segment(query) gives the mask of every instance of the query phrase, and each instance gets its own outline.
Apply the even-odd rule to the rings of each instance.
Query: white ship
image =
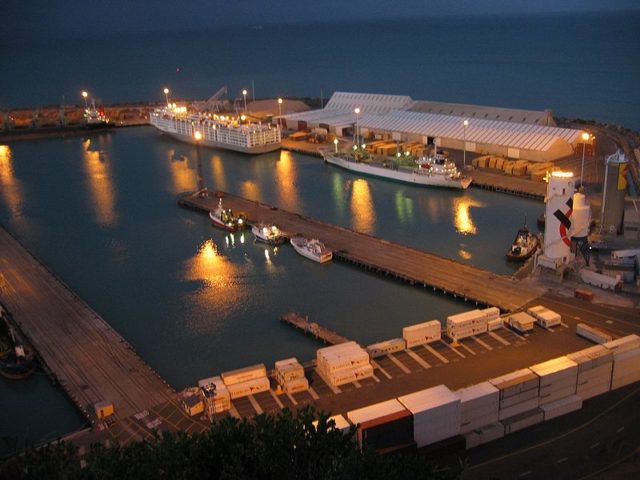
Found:
[[[264,225],[255,225],[252,227],[252,231],[256,238],[258,240],[271,245],[281,245],[286,239],[276,225],[268,225],[262,224]]]
[[[154,110],[150,116],[150,123],[160,131],[187,143],[196,144],[196,132],[199,132],[199,143],[205,146],[231,150],[249,154],[259,154],[278,150],[281,146],[281,132],[279,126],[257,123],[245,123],[238,117],[205,113],[188,113],[185,107],[175,107],[171,106]]]
[[[402,166],[396,167],[393,161],[383,162],[369,158],[356,159],[353,155],[347,154],[333,153],[328,150],[322,150],[321,152],[326,162],[351,171],[382,178],[418,185],[465,189],[470,185],[472,179],[460,173],[454,163],[448,160],[442,152],[438,151],[434,157],[423,157],[415,161],[415,167],[411,168]]]
[[[310,240],[301,236],[295,236],[290,239],[290,242],[296,252],[305,257],[319,263],[324,263],[332,260],[332,251],[326,248],[323,243],[316,239],[312,239]]]

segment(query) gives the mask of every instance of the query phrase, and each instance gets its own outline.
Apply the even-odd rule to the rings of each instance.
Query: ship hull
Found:
[[[267,153],[279,150],[281,147],[281,143],[277,143],[257,146],[253,147],[244,147],[236,145],[212,141],[203,139],[199,142],[202,146],[219,149],[229,150],[251,155]],[[164,131],[158,128],[159,131],[174,138],[183,142],[195,145],[196,141],[192,136],[171,132]]]
[[[467,177],[456,179],[448,178],[442,175],[433,175],[421,174],[405,170],[396,170],[375,166],[360,162],[349,161],[345,159],[328,153],[323,154],[325,162],[342,168],[346,170],[370,176],[392,180],[415,185],[459,189],[465,189],[471,184],[471,179]]]

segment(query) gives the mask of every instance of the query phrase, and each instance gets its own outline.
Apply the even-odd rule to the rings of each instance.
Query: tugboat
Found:
[[[213,226],[217,227],[229,232],[234,232],[245,227],[246,223],[246,219],[243,214],[235,215],[231,209],[224,209],[222,202],[222,198],[220,198],[218,206],[215,211],[210,211],[209,216]]]
[[[268,224],[262,224],[260,225],[254,225],[252,228],[252,232],[258,240],[271,245],[280,245],[285,242],[286,238],[282,234],[278,227],[274,225]]]
[[[324,244],[317,239],[312,239],[310,240],[301,236],[296,236],[290,239],[290,242],[296,252],[305,257],[319,263],[324,263],[332,260],[332,251],[326,248]]]
[[[37,366],[34,357],[33,351],[22,343],[11,326],[7,322],[3,315],[5,314],[0,307],[0,375],[10,379],[21,379],[30,376],[35,370]]]
[[[538,237],[530,232],[527,227],[525,218],[525,223],[523,227],[519,229],[511,247],[506,254],[508,260],[513,261],[523,261],[531,257],[535,253],[539,246],[539,241]]]

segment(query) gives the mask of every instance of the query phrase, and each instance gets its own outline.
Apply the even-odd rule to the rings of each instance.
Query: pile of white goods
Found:
[[[576,334],[593,342],[598,344],[602,344],[613,340],[613,337],[608,333],[596,327],[593,327],[583,323],[578,323],[576,326]]]
[[[370,363],[369,353],[355,342],[351,341],[329,347],[327,347],[317,350],[317,371],[326,381],[334,387],[371,377],[373,376],[373,368]]]
[[[219,413],[229,410],[231,407],[231,399],[229,391],[223,382],[220,376],[216,376],[203,379],[198,381],[198,386],[201,390],[204,403],[205,413],[210,417],[215,413]]]
[[[611,382],[613,365],[613,355],[612,351],[601,345],[596,345],[567,355],[568,358],[575,362],[578,366],[577,384],[576,393],[584,400],[588,399],[609,391],[611,386]]]
[[[472,431],[465,436],[466,445],[466,449],[470,449],[489,442],[503,437],[505,433],[505,426],[500,422],[496,422]]]
[[[290,394],[298,392],[307,391],[309,387],[308,381],[304,374],[304,368],[295,357],[275,362],[275,380],[285,393],[289,393]]]
[[[465,312],[447,317],[446,330],[447,336],[454,341],[457,341],[467,337],[479,334],[487,331],[487,312],[477,309],[471,311]]]
[[[366,349],[372,359],[384,356],[393,353],[405,350],[406,346],[406,341],[402,338],[397,338],[388,340],[369,345]]]
[[[227,372],[221,374],[221,377],[230,394],[231,399],[235,399],[270,390],[270,384],[264,363],[251,366]]]
[[[528,309],[527,313],[534,317],[539,325],[545,328],[549,328],[561,325],[561,315],[541,305],[537,305]]]
[[[532,331],[535,319],[530,315],[524,312],[521,312],[509,315],[509,324],[512,328],[521,333],[526,333]]]
[[[640,380],[640,338],[636,335],[629,335],[604,344],[605,347],[612,351],[613,355],[613,368],[611,388],[613,390],[630,384]]]
[[[459,434],[460,426],[460,398],[443,384],[397,398],[413,415],[414,440],[419,448],[429,445]]]
[[[461,389],[455,392],[460,397],[460,433],[464,434],[498,421],[499,405],[499,390],[493,385],[487,381],[475,385]]]
[[[352,424],[356,425],[358,442],[361,448],[369,448],[387,451],[412,445],[414,441],[414,418],[409,410],[396,399],[392,399],[348,412],[347,417]]]
[[[327,426],[332,420],[334,425],[334,429],[339,431],[344,434],[349,433],[351,425],[342,415],[334,415],[326,419]],[[316,420],[311,423],[317,429],[318,427],[320,421]]]
[[[416,346],[430,343],[441,339],[441,325],[439,320],[432,320],[403,328],[403,338],[406,343],[406,348],[411,348]]]
[[[539,377],[528,369],[521,369],[502,376],[491,379],[488,381],[499,390],[499,419],[503,420],[537,408],[539,404]]]

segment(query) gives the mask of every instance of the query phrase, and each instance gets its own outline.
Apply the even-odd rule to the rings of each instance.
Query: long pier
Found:
[[[412,248],[342,227],[330,224],[272,206],[226,193],[205,192],[205,195],[186,195],[178,200],[181,205],[205,213],[215,209],[218,201],[218,195],[222,195],[225,206],[247,214],[250,222],[266,222],[276,224],[287,237],[298,234],[319,239],[329,248],[333,250],[335,259],[356,265],[369,271],[407,282],[412,285],[443,292],[465,300],[498,307],[504,311],[513,311],[540,295],[542,291],[511,278],[467,265],[430,253]]]
[[[335,345],[348,342],[348,339],[314,322],[309,321],[308,317],[304,317],[294,312],[290,312],[281,316],[281,321],[286,324],[290,325],[306,333],[311,335],[329,345]]]
[[[34,257],[15,239],[0,226],[0,300],[11,315],[12,320],[36,351],[40,360],[90,423],[99,424],[92,407],[95,403],[105,401],[113,403],[115,424],[109,432],[109,437],[123,444],[127,441],[153,437],[153,432],[135,419],[148,418],[167,429],[178,430],[203,429],[181,411],[175,391],[144,362],[127,342],[67,286]]]

